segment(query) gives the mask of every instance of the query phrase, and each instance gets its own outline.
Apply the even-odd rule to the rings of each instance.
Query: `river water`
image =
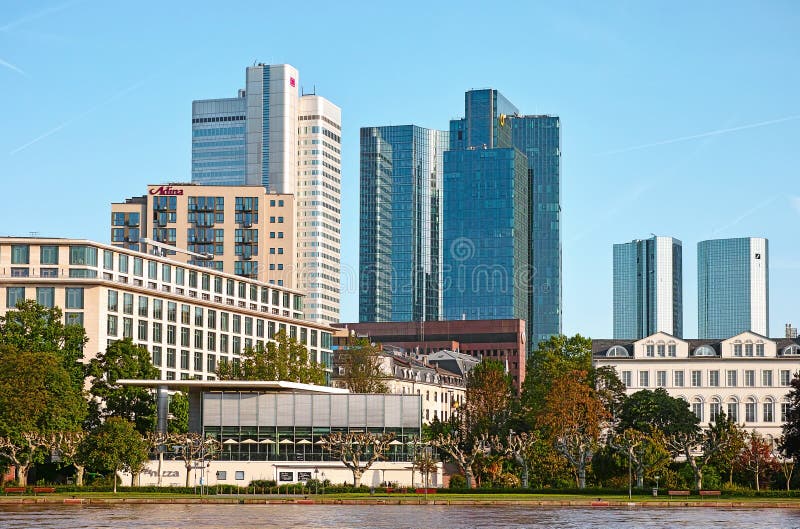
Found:
[[[309,505],[116,505],[111,506],[11,505],[0,505],[0,528],[42,528],[65,529],[103,528],[116,529],[130,528],[167,529],[187,528],[194,529],[304,528],[325,529],[508,529],[557,528],[561,529],[604,528],[622,529],[697,528],[716,527],[730,529],[748,528],[769,529],[800,528],[800,509],[640,508],[595,508],[504,506],[475,506]]]

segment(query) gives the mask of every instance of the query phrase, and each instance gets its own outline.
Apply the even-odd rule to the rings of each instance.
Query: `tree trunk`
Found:
[[[26,463],[22,464],[18,464],[16,467],[16,474],[18,484],[23,487],[27,486],[28,482],[28,476],[31,465],[30,463]]]
[[[356,488],[360,487],[361,483],[361,480],[363,472],[359,469],[352,469],[354,480],[354,487]]]
[[[692,469],[695,479],[695,486],[697,490],[702,490],[702,470],[697,464],[694,458],[689,458],[688,460]]]
[[[73,463],[76,471],[75,478],[75,484],[80,487],[84,485],[84,480],[85,466]]]
[[[191,467],[190,463],[185,465],[186,471],[186,476],[185,485],[187,488],[190,487],[190,479]]]
[[[756,491],[760,491],[759,473],[758,470],[756,470],[755,475],[755,479]]]
[[[637,488],[642,489],[644,488],[644,474],[643,469],[639,468],[637,468],[636,475],[636,484]]]
[[[578,479],[578,489],[585,489],[586,483],[586,469],[585,465],[582,461],[577,471]]]
[[[466,465],[464,469],[465,479],[466,488],[469,489],[473,488],[473,475],[472,470],[470,465]]]
[[[157,484],[160,488],[162,485],[162,466],[164,454],[163,453],[163,446],[159,447],[158,471],[157,482]]]

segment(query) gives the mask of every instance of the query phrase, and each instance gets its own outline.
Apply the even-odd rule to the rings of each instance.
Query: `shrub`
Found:
[[[460,489],[466,487],[466,480],[464,476],[460,474],[455,474],[450,477],[449,488]]]

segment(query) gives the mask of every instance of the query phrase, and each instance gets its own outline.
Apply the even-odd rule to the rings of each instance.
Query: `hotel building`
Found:
[[[189,184],[149,185],[145,195],[111,205],[111,241],[114,246],[147,251],[149,246],[141,239],[145,238],[190,252],[164,250],[174,260],[293,289],[296,285],[296,262],[294,221],[295,197],[290,194],[267,193],[262,186],[209,186]]]
[[[270,193],[291,194],[296,196],[292,225],[296,231],[293,271],[296,277],[292,284],[307,294],[306,318],[325,323],[339,322],[340,300],[341,219],[341,109],[320,95],[300,93],[299,72],[289,64],[268,65],[259,64],[246,69],[246,87],[233,98],[194,101],[192,107],[192,182],[205,185],[260,185]]]
[[[800,339],[772,339],[747,331],[722,340],[695,339],[685,340],[661,332],[636,340],[592,340],[593,362],[597,367],[610,366],[614,368],[630,394],[642,390],[664,389],[672,396],[685,400],[699,419],[702,426],[708,426],[722,411],[749,431],[755,429],[772,441],[780,437],[789,407],[788,395],[792,378],[800,369]]]
[[[302,293],[296,290],[128,249],[82,240],[43,238],[13,238],[0,238],[0,315],[14,308],[20,299],[33,299],[45,306],[63,308],[66,323],[83,325],[88,338],[84,359],[89,360],[115,340],[129,338],[149,351],[154,365],[161,371],[161,380],[214,379],[217,365],[226,362],[237,362],[244,348],[266,343],[281,329],[305,346],[314,361],[323,363],[329,370],[332,365],[332,327],[304,320]]]

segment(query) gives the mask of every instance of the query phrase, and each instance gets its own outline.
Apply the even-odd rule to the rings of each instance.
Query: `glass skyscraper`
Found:
[[[698,267],[698,338],[715,339],[730,337],[745,331],[750,331],[769,337],[768,316],[768,241],[764,238],[733,238],[699,242],[697,251]]]
[[[531,294],[529,311],[532,319],[532,331],[529,341],[534,348],[538,343],[562,332],[562,276],[560,184],[561,180],[560,117],[543,115],[514,116],[511,120],[514,146],[523,152],[528,157],[530,194],[529,225],[531,240],[531,254],[530,261],[533,267],[533,290]]]
[[[360,270],[359,320],[363,322],[412,321],[433,321],[441,318],[442,250],[441,218],[442,198],[442,155],[447,146],[447,132],[409,125],[401,126],[367,127],[361,129],[360,184]]]
[[[562,328],[561,301],[560,168],[560,120],[557,116],[537,115],[521,115],[516,107],[495,89],[469,90],[465,95],[465,118],[451,121],[450,150],[482,151],[501,148],[514,148],[526,158],[527,200],[524,216],[528,226],[523,230],[515,224],[515,232],[524,233],[528,239],[527,278],[522,286],[527,292],[527,308],[524,313],[528,326],[529,343],[533,349],[543,340],[560,333]],[[446,318],[459,311],[454,305],[450,312],[445,299]],[[474,177],[481,179],[489,178],[478,167]],[[450,211],[445,207],[445,222]],[[448,201],[446,184],[444,200]]]
[[[192,182],[208,185],[241,185],[245,183],[246,165],[245,151],[246,135],[246,100],[242,90],[238,98],[230,98],[193,101],[192,106]]]
[[[683,329],[682,282],[682,241],[669,237],[656,236],[645,240],[635,240],[629,243],[615,244],[613,248],[613,303],[614,339],[637,340],[658,332],[665,332],[682,339]]]

